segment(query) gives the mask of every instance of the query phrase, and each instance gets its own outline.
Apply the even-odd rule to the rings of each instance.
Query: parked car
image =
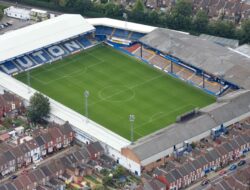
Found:
[[[245,160],[240,160],[237,165],[240,166],[241,166],[247,163],[246,162]]]
[[[229,168],[230,171],[232,171],[236,169],[237,167],[237,165],[236,164],[232,164]]]
[[[15,175],[13,175],[8,178],[11,180],[13,180],[17,178],[19,176]]]
[[[221,176],[227,173],[227,170],[223,170],[219,172],[219,176],[220,174]]]
[[[211,180],[207,179],[203,181],[202,180],[201,186],[204,186],[210,183],[210,181]]]

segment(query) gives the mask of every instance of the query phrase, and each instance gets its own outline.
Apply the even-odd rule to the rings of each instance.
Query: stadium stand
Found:
[[[133,40],[137,40],[145,35],[145,34],[140,33],[136,32],[132,32],[129,39]]]
[[[19,70],[15,64],[11,61],[6,61],[8,62],[4,62],[4,63],[0,65],[3,71],[8,74],[13,74],[19,72]]]
[[[95,34],[98,35],[107,35],[109,37],[115,37],[119,38],[126,39],[130,40],[135,41],[144,36],[145,34],[140,33],[138,32],[134,32],[127,30],[120,29],[118,28],[114,28],[103,26],[96,26],[96,30]]]
[[[172,68],[171,65],[171,61],[168,59],[162,56],[157,54],[156,51],[150,49],[143,46],[142,48],[142,58],[159,69],[167,71],[169,73],[171,73],[180,78],[186,81],[188,81],[192,84],[198,87],[203,88],[203,79],[201,75],[197,75],[197,71],[196,69],[182,63],[178,64],[174,62],[172,62]],[[225,89],[225,87],[217,82],[209,80],[207,79],[209,78],[205,78],[205,81],[204,88],[208,91],[215,95],[216,95],[220,94],[222,89]],[[140,57],[141,55],[141,44],[137,43],[129,47],[124,47],[125,50],[129,52],[138,57]]]
[[[161,69],[165,69],[166,68],[170,65],[170,61],[166,59],[161,56],[156,54],[150,61],[150,63],[151,63],[161,68]]]
[[[32,52],[29,56],[38,64],[43,64],[48,62],[53,59],[51,57],[46,51],[42,50],[38,50],[40,51],[37,51],[33,53]]]
[[[140,44],[138,43],[134,44],[133,45],[128,47],[124,47],[124,49],[131,53],[134,53],[139,47],[140,49]]]
[[[34,61],[31,61],[33,60],[29,57],[27,56],[23,56],[21,57],[14,60],[14,61],[18,67],[22,69],[23,70],[27,69],[31,67],[34,67],[36,65]]]
[[[88,48],[88,47],[92,46],[92,44],[90,40],[86,37],[84,36],[80,36],[82,37],[77,38],[77,40],[84,48]]]
[[[110,36],[113,32],[114,28],[102,26],[96,26],[96,34],[99,35],[106,35]]]
[[[45,49],[46,52],[54,58],[63,57],[69,54],[69,52],[68,52],[58,44],[59,45],[54,45],[50,47],[46,48]]]

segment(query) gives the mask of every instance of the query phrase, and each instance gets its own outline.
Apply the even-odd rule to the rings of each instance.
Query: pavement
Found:
[[[214,184],[219,182],[222,178],[226,176],[230,176],[237,172],[239,170],[237,169],[242,169],[248,167],[250,167],[250,153],[248,153],[244,159],[245,161],[246,159],[246,164],[242,166],[238,166],[236,170],[230,171],[229,170],[229,169],[232,164],[236,164],[240,161],[239,160],[234,163],[232,163],[228,166],[216,172],[212,172],[208,174],[206,179],[208,179],[210,180],[210,184],[212,183]],[[207,186],[201,186],[201,182],[204,180],[201,180],[186,189],[189,190],[202,190]],[[227,170],[227,173],[223,175],[219,175],[222,170]]]
[[[66,148],[52,154],[47,156],[42,160],[38,163],[35,165],[37,165],[37,169],[38,168],[43,165],[44,165],[49,162],[55,159],[57,159],[64,156],[66,154],[68,154],[75,151],[76,150],[80,148],[80,146],[76,145],[72,146],[70,146]],[[1,184],[9,180],[10,177],[15,175],[18,176],[22,175],[26,175],[27,173],[28,172],[33,169],[33,167],[35,164],[32,164],[27,167],[25,167],[7,176],[0,180],[0,184]]]

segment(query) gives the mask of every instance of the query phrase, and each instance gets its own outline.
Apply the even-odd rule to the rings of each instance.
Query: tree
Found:
[[[190,1],[186,0],[178,0],[173,10],[173,14],[177,15],[181,15],[187,17],[191,17],[192,15],[192,3]]]
[[[58,0],[58,5],[62,7],[65,7],[67,5],[68,1],[69,0]]]
[[[245,43],[250,43],[250,21],[249,19],[245,21],[242,23],[242,29],[241,27],[242,35],[242,42]]]
[[[31,122],[37,123],[42,121],[44,119],[49,117],[50,109],[50,103],[48,98],[44,96],[40,93],[35,93],[30,99],[29,103],[30,103],[27,110],[27,116]]]
[[[219,20],[218,21],[212,22],[210,22],[208,26],[208,30],[210,33],[210,34],[223,37],[230,38],[234,38],[235,36],[235,25],[231,22],[227,21],[223,21]]]
[[[126,170],[121,166],[119,166],[121,165],[117,166],[114,173],[114,177],[117,178],[121,176],[125,175]]]
[[[103,177],[102,181],[104,186],[108,186],[111,185],[112,181],[112,177],[108,176],[104,176],[106,177]]]
[[[181,0],[177,1],[176,5],[171,13],[171,15],[169,15],[169,19],[172,21],[170,26],[174,29],[187,30],[189,30],[191,25],[192,17],[192,3],[186,0]]]
[[[207,27],[208,27],[209,20],[207,15],[204,11],[200,10],[201,11],[198,11],[193,20],[193,30],[196,32],[202,33],[207,31]]]
[[[104,5],[106,6],[104,8],[105,12],[105,16],[114,17],[120,15],[118,14],[122,14],[121,13],[119,5],[117,5],[113,3],[108,3]]]
[[[142,0],[136,0],[136,2],[134,6],[132,11],[135,12],[144,12],[145,8],[144,4],[143,4]]]
[[[96,190],[106,190],[108,188],[106,188],[102,185],[98,184],[100,185],[95,185],[97,186],[93,189]]]
[[[3,15],[3,11],[4,10],[0,9],[0,21],[2,19]]]

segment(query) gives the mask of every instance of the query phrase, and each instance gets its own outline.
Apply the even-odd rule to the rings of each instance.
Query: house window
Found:
[[[161,160],[162,159],[158,159],[157,161],[156,159],[156,162],[160,162]]]

